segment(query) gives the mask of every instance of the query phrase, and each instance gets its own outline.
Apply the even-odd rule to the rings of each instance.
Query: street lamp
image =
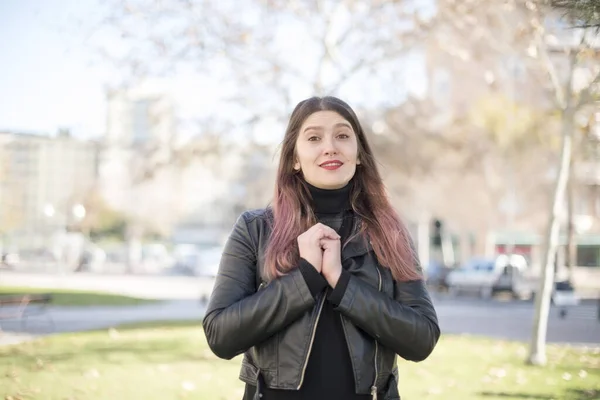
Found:
[[[84,218],[86,214],[86,210],[84,206],[81,204],[75,204],[72,209],[73,216],[79,221],[80,221]]]
[[[46,217],[50,218],[54,216],[55,212],[54,206],[51,204],[45,204],[44,209],[43,207],[43,212]]]
[[[72,217],[78,223],[84,219],[86,215],[86,209],[81,203],[77,203],[72,206],[71,210],[71,217],[67,210],[67,215],[63,215],[64,221],[64,228],[68,228],[69,224],[69,221]],[[54,206],[50,203],[46,203],[43,208],[43,213],[45,217],[49,220],[53,218],[56,214],[56,210]]]
[[[585,215],[581,214],[583,215],[573,215],[575,229],[578,234],[583,234],[590,230],[593,225],[593,217],[589,215]]]

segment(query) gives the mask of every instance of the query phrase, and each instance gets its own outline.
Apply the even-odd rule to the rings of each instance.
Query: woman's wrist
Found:
[[[339,268],[332,272],[328,273],[323,272],[323,275],[328,283],[334,289],[338,282],[341,275],[341,268]]]

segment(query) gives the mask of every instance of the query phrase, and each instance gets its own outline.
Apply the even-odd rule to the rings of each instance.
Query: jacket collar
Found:
[[[355,217],[354,220],[354,224],[351,236],[351,240],[345,244],[342,250],[342,262],[347,259],[350,258],[365,254],[373,250],[373,248],[369,237],[358,234],[359,226],[359,219]]]

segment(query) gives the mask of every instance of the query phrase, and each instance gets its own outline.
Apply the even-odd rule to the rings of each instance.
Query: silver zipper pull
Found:
[[[377,388],[376,386],[372,386],[371,388],[371,392],[372,400],[377,400]]]

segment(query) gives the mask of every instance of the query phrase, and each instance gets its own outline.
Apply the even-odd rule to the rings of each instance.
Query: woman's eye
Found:
[[[318,136],[312,136],[307,139],[310,141],[316,141],[320,139]]]
[[[343,139],[345,139],[349,138],[349,135],[345,133],[340,133],[338,136],[338,138]]]

